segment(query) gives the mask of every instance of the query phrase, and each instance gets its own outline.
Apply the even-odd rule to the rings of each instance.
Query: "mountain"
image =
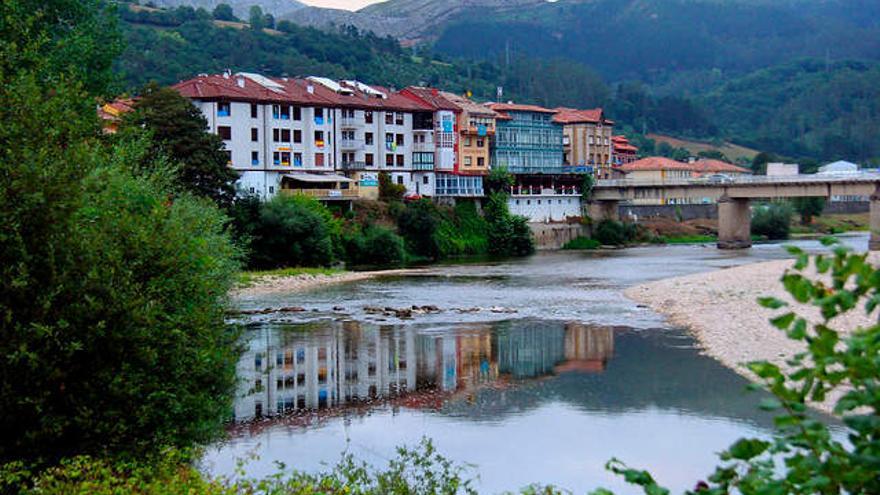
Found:
[[[233,9],[234,14],[241,19],[247,19],[249,14],[250,7],[254,5],[260,6],[264,13],[269,13],[276,17],[282,17],[290,14],[305,7],[305,5],[295,0],[150,0],[151,3],[159,7],[168,8],[174,8],[180,6],[188,6],[196,9],[203,8],[210,12],[218,5],[224,3],[230,5]]]

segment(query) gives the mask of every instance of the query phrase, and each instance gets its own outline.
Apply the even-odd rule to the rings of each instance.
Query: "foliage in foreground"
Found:
[[[789,251],[798,257],[795,266],[781,278],[785,288],[795,302],[815,307],[821,313],[821,321],[814,325],[793,311],[786,311],[770,321],[790,339],[803,343],[806,350],[789,360],[790,372],[774,364],[762,361],[749,363],[747,368],[760,379],[760,385],[774,396],[761,402],[762,409],[778,412],[775,421],[776,433],[772,439],[745,438],[737,441],[720,456],[723,462],[694,493],[710,495],[742,494],[880,494],[880,324],[853,330],[847,335],[834,328],[836,318],[848,312],[862,310],[874,318],[880,303],[880,271],[865,260],[868,254],[853,254],[843,247],[835,246],[832,255],[819,255],[812,258],[798,248],[790,247]],[[823,401],[836,397],[833,414],[841,418],[846,428],[846,440],[834,436],[826,424],[808,412],[808,401]],[[667,494],[670,490],[660,487],[649,473],[628,468],[616,459],[608,466],[631,483],[641,486],[648,495]],[[777,310],[786,310],[789,303],[773,298],[761,298],[760,305]],[[816,279],[810,278],[812,267],[820,276]]]
[[[76,494],[103,495],[137,493],[148,495],[231,495],[236,494],[299,495],[348,494],[373,495],[433,495],[476,494],[468,467],[457,465],[440,454],[429,440],[423,440],[416,448],[398,448],[397,454],[384,469],[378,469],[356,461],[351,454],[344,455],[338,464],[323,473],[311,474],[286,470],[283,465],[277,474],[261,479],[213,479],[202,474],[190,464],[187,456],[175,451],[169,451],[151,462],[143,463],[113,462],[85,456],[72,458],[33,477],[20,465],[0,466],[0,491],[20,490],[23,495],[63,495]]]

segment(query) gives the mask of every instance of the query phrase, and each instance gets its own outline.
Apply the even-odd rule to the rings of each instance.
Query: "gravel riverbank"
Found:
[[[627,297],[641,303],[666,316],[672,323],[689,328],[698,340],[705,353],[750,379],[755,378],[742,364],[757,360],[766,360],[784,367],[786,359],[804,350],[803,344],[788,339],[785,334],[769,324],[770,317],[783,313],[760,307],[756,302],[759,297],[773,296],[790,303],[795,312],[806,317],[813,322],[821,321],[819,312],[812,307],[797,304],[789,297],[780,280],[785,270],[794,264],[790,259],[752,264],[713,272],[673,278],[636,286],[624,291]],[[832,327],[844,333],[861,326],[867,326],[876,321],[876,316],[866,315],[863,310],[855,310],[832,321]],[[830,412],[837,397],[832,397],[821,404],[814,404],[819,409]]]
[[[355,272],[344,272],[330,275],[312,274],[304,274],[289,276],[264,276],[257,279],[247,286],[234,289],[230,294],[233,299],[249,298],[278,293],[306,291],[327,285],[360,281],[382,276],[394,276],[412,274],[421,271],[417,269],[396,269],[390,270]]]

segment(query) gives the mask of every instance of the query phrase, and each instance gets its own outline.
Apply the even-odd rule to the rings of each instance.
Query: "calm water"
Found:
[[[721,252],[706,246],[648,247],[611,252],[541,254],[525,260],[492,264],[441,266],[416,276],[379,279],[301,294],[275,295],[241,302],[244,309],[302,305],[307,313],[263,315],[249,319],[248,350],[238,366],[242,381],[230,440],[208,450],[204,467],[215,474],[232,475],[237,460],[256,454],[258,459],[247,464],[247,474],[257,476],[274,473],[276,460],[301,470],[320,471],[347,451],[368,462],[384,466],[398,445],[414,445],[424,436],[430,437],[444,454],[458,462],[475,464],[482,493],[513,490],[534,482],[552,483],[581,493],[603,485],[624,494],[634,492],[602,469],[611,456],[653,471],[663,483],[681,491],[711,471],[716,453],[743,435],[767,435],[772,419],[756,410],[757,396],[744,391],[746,381],[698,352],[686,331],[668,327],[660,316],[622,297],[621,291],[635,283],[787,256],[779,245],[763,245],[746,252]],[[404,308],[434,304],[440,310],[406,319],[371,311],[370,307]],[[857,236],[846,239],[855,248],[866,249],[867,237]],[[818,242],[798,242],[804,249],[819,250]]]

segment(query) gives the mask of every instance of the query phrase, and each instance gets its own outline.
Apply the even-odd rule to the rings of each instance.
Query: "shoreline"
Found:
[[[796,303],[785,290],[780,280],[784,272],[794,264],[794,260],[776,260],[661,280],[630,287],[623,292],[624,296],[646,306],[665,317],[671,324],[686,328],[696,339],[702,352],[753,382],[758,378],[745,367],[746,362],[765,360],[777,365],[785,372],[792,370],[785,361],[806,348],[804,343],[788,339],[785,333],[772,326],[768,320],[789,310],[803,316],[811,323],[821,322],[821,316],[817,308]],[[877,315],[868,315],[860,307],[831,321],[833,327],[844,337],[854,328],[875,324]],[[776,297],[791,304],[788,309],[772,310],[758,306],[757,299],[766,296]],[[833,394],[821,403],[810,403],[812,407],[830,414],[840,394]]]
[[[424,271],[424,269],[408,269],[396,269],[356,272],[343,272],[331,275],[313,274],[283,275],[268,275],[257,278],[251,285],[244,287],[237,287],[231,290],[229,295],[232,300],[238,300],[277,293],[290,292],[299,292],[337,284],[356,282],[386,276],[410,275]]]

